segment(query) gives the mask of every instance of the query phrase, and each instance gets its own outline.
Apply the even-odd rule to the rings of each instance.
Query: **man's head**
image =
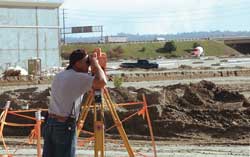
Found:
[[[73,69],[78,72],[88,72],[88,71],[90,64],[90,60],[88,55],[86,51],[82,49],[78,49],[74,51],[73,51],[70,56],[69,59],[69,65],[66,69],[66,70]]]

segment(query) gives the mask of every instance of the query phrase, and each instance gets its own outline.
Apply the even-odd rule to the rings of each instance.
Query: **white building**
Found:
[[[60,65],[59,48],[60,43],[59,14],[59,7],[63,2],[63,0],[0,0],[0,67],[4,67],[8,64],[19,65],[27,69],[27,60],[33,58],[40,58],[42,63],[42,68],[46,68]]]
[[[164,41],[167,40],[163,37],[157,37],[156,36],[155,41]]]
[[[105,43],[122,43],[127,42],[127,37],[121,36],[105,36]]]

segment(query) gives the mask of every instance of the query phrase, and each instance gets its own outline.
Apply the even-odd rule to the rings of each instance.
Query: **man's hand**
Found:
[[[95,76],[95,78],[93,84],[93,88],[96,89],[100,89],[104,87],[107,83],[106,76],[103,70],[103,67],[100,66],[101,61],[103,64],[104,62],[105,61],[105,64],[102,65],[106,66],[106,61],[107,60],[102,60],[102,57],[97,58],[97,53],[93,53],[90,57],[91,69],[92,74],[96,75]],[[100,62],[99,60],[100,58]]]
[[[96,67],[98,66],[98,62],[97,55],[98,54],[94,53],[89,56],[91,66]]]
[[[91,71],[92,74],[96,74],[97,70],[97,69],[99,66],[99,64],[96,53],[92,53],[94,54],[90,55],[90,59]]]

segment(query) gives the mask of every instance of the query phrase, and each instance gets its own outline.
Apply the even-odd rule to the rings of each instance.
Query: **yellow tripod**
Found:
[[[77,136],[79,136],[82,129],[84,125],[90,107],[94,107],[94,136],[95,140],[94,151],[95,157],[104,157],[104,149],[105,151],[104,144],[104,138],[105,140],[104,133],[105,129],[104,124],[104,119],[103,121],[104,115],[104,107],[108,107],[109,110],[111,114],[113,120],[124,143],[125,146],[130,157],[134,157],[135,156],[133,151],[129,143],[128,138],[123,127],[115,108],[115,104],[112,101],[107,89],[104,87],[103,89],[97,90],[92,90],[92,91],[88,93],[86,100],[83,102],[81,110],[82,110],[78,119],[77,126]]]

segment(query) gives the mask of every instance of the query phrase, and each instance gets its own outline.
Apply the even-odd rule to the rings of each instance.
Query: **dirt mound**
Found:
[[[4,78],[10,76],[20,76],[21,74],[21,70],[18,70],[11,69],[4,71],[3,76],[4,74]]]
[[[6,101],[11,101],[11,109],[18,110],[18,109],[22,109],[23,107],[28,105],[30,109],[31,108],[47,108],[47,104],[49,103],[49,96],[50,96],[49,92],[50,88],[47,89],[41,92],[37,90],[39,89],[36,87],[37,88],[32,88],[20,89],[11,91],[7,91],[1,94],[0,97],[0,108],[3,108],[5,105]]]
[[[110,88],[109,90],[112,100],[117,103],[122,103],[138,101],[142,101],[142,94],[145,94],[149,108],[155,135],[163,137],[197,138],[209,137],[213,138],[242,139],[250,138],[250,103],[244,96],[238,92],[226,90],[209,81],[203,81],[193,84],[179,84],[163,87],[156,87],[160,90],[156,91],[143,88],[137,89],[133,87],[125,88]],[[29,89],[10,91],[4,93],[0,95],[1,108],[7,100],[12,100],[12,108],[16,109],[20,109],[23,104],[29,103],[31,108],[46,108],[49,101],[49,89],[38,93],[36,88],[29,88]],[[124,125],[126,132],[131,135],[149,135],[146,121],[140,116],[135,116],[134,118],[127,121]],[[137,107],[129,107],[118,108],[119,116],[123,119],[141,108],[141,106]],[[109,112],[105,112],[105,121],[107,128],[113,124],[113,120]],[[91,129],[93,121],[91,117],[92,112],[91,111],[86,122],[86,127]],[[112,129],[109,133],[117,133],[116,129]],[[13,117],[8,120],[15,120],[15,118]],[[18,133],[13,131],[11,133],[16,134]]]
[[[225,106],[232,107],[236,108],[244,107],[241,105],[245,104],[248,104],[248,100],[241,94],[237,92],[232,92],[222,88],[218,87],[213,83],[208,81],[203,80],[199,83],[195,84],[190,84],[189,86],[185,85],[184,95],[178,99],[178,103],[183,107],[189,108],[210,109],[216,109],[221,108],[226,109]]]

